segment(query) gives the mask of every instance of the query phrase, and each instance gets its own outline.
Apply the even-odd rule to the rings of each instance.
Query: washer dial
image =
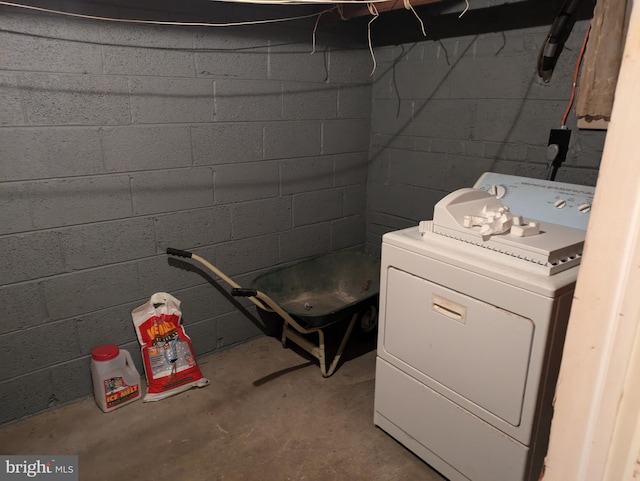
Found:
[[[503,185],[497,184],[499,185],[491,185],[487,191],[490,195],[494,196],[499,199],[501,199],[506,195],[507,191],[506,187]]]

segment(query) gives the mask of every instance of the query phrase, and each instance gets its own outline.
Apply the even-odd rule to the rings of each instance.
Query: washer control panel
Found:
[[[515,215],[521,215],[528,218],[579,229],[586,230],[595,191],[594,187],[502,174],[487,172],[480,177],[473,187],[477,189],[486,191],[498,198]]]

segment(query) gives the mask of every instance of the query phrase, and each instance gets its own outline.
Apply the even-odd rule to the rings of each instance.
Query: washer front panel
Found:
[[[520,423],[534,327],[531,320],[438,285],[391,266],[387,273],[387,297],[385,317],[394,321],[386,323],[383,336],[385,351],[415,368],[438,383],[509,423],[517,427]]]
[[[556,329],[556,316],[567,313],[559,310],[559,299],[572,296],[574,276],[564,272],[554,276],[533,276],[529,273],[522,273],[517,286],[505,282],[499,266],[491,270],[491,264],[476,259],[468,263],[463,262],[464,257],[434,247],[434,252],[428,251],[428,243],[420,244],[424,249],[416,250],[410,237],[406,237],[410,249],[399,247],[406,236],[395,237],[393,244],[383,243],[381,264],[378,355],[399,369],[520,442],[528,445],[532,439],[536,406],[542,393],[543,379],[546,375],[549,345]],[[400,333],[392,332],[395,324],[408,326],[416,314],[408,310],[402,315],[402,305],[397,303],[388,292],[395,290],[398,280],[388,276],[394,269],[463,296],[454,300],[441,291],[414,295],[410,298],[421,297],[426,309],[430,309],[434,294],[458,304],[457,299],[470,298],[480,303],[471,306],[494,306],[500,320],[494,323],[513,321],[518,327],[517,340],[529,355],[526,362],[517,352],[514,363],[517,368],[509,374],[517,377],[526,363],[526,375],[520,377],[518,382],[524,382],[521,404],[515,401],[521,387],[509,391],[510,400],[505,403],[492,399],[493,393],[481,394],[478,399],[472,398],[483,388],[479,386],[460,387],[464,374],[445,373],[445,367],[424,367],[424,361],[417,360],[419,348],[411,348],[411,342],[429,342],[428,339],[416,340],[417,334],[412,335],[409,327],[400,328]],[[556,293],[559,297],[549,297],[538,294],[539,280],[548,283],[543,291]],[[486,370],[490,364],[498,362],[488,358],[481,363],[485,381],[490,382],[490,375]],[[455,362],[463,361],[467,365],[473,364],[470,353],[462,353]],[[549,285],[549,280],[554,278],[557,282],[561,278],[571,283],[564,286],[560,283]],[[497,339],[490,341],[499,344],[503,335],[495,325]],[[401,337],[411,338],[406,349],[402,346]],[[451,387],[444,382],[455,377],[456,381]],[[451,356],[458,356],[457,349],[451,348]],[[527,324],[531,328],[528,345],[527,340]],[[511,269],[508,277],[512,278],[518,274]],[[431,352],[432,356],[438,357],[445,354]],[[409,306],[417,301],[411,300],[403,304]],[[494,390],[493,386],[487,385],[486,391]],[[532,290],[521,288],[531,284]],[[487,339],[485,351],[491,343]],[[567,323],[563,317],[559,324]],[[520,409],[520,422],[516,421]],[[422,308],[410,308],[422,312]],[[471,343],[471,335],[465,342]],[[458,321],[448,319],[452,324]],[[476,312],[475,308],[467,312]]]

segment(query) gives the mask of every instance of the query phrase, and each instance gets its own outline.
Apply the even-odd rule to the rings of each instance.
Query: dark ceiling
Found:
[[[565,4],[565,0],[525,0],[484,8],[469,9],[460,19],[458,13],[442,13],[451,11],[452,2],[445,0],[441,2],[415,7],[416,12],[424,22],[427,36],[423,36],[419,23],[412,12],[404,8],[382,13],[371,25],[372,46],[383,46],[480,34],[541,26],[550,26]],[[333,24],[334,28],[341,29],[346,26],[351,32],[361,30],[366,35],[367,25],[372,16],[368,15],[340,22],[344,25]],[[585,20],[592,18],[595,0],[584,0],[578,8],[573,20]],[[460,6],[459,0],[452,3]]]

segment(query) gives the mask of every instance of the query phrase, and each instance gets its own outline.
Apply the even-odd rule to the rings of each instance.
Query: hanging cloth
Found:
[[[616,85],[622,58],[626,33],[626,21],[628,17],[628,0],[598,0],[594,10],[590,33],[583,62],[576,102],[576,116],[587,121],[599,120],[610,121]]]

